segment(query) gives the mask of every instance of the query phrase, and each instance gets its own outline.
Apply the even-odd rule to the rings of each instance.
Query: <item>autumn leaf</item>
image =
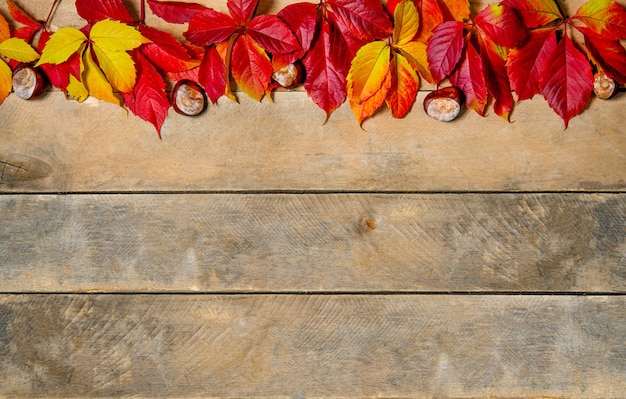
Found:
[[[0,55],[4,56],[17,61],[27,63],[32,62],[39,59],[39,54],[23,39],[14,37],[0,42]]]
[[[155,15],[164,20],[171,23],[180,24],[188,23],[198,12],[206,10],[206,7],[200,4],[194,3],[174,1],[168,1],[146,0],[151,10]]]
[[[0,42],[3,42],[11,37],[11,33],[9,25],[6,19],[0,14]]]
[[[12,18],[17,22],[24,25],[24,26],[18,28],[13,32],[13,36],[23,39],[27,42],[30,43],[36,33],[45,27],[45,23],[37,21],[16,4],[14,0],[6,0],[9,12]]]
[[[490,5],[480,11],[474,19],[474,23],[497,45],[509,48],[515,48],[524,44],[528,37],[528,32],[521,17],[515,10],[504,4],[498,5]]]
[[[483,60],[473,44],[469,42],[459,67],[450,77],[450,81],[452,85],[458,87],[464,93],[465,99],[465,105],[469,108],[475,110],[480,116],[484,115],[485,109],[488,99],[488,94],[486,81],[484,71]]]
[[[391,83],[389,88],[389,92],[387,96],[386,103],[391,110],[393,118],[403,118],[411,109],[416,99],[420,81],[415,69],[403,55],[397,53],[392,60],[390,66]]]
[[[547,25],[562,18],[561,12],[554,0],[504,0],[502,4],[517,10],[520,14],[525,24],[529,28],[535,28]]]
[[[600,38],[608,40],[618,40],[626,38],[626,11],[623,6],[616,2],[611,0],[590,0],[582,5],[571,19],[573,21],[580,21]]]
[[[450,75],[460,62],[465,48],[465,40],[464,36],[465,23],[458,21],[449,21],[439,24],[434,30],[432,35],[428,41],[428,62],[433,78],[438,82]]]
[[[0,60],[0,105],[10,93],[12,89],[12,72],[10,68],[4,61]]]
[[[82,45],[87,41],[87,36],[77,29],[72,27],[64,27],[52,34],[46,43],[36,67],[45,64],[60,64],[68,60],[71,55],[77,52]]]
[[[100,21],[108,19],[115,20],[127,24],[131,24],[134,22],[132,17],[122,2],[114,0],[76,0],[75,3],[76,10],[81,17],[88,21],[89,24],[93,25]]]
[[[603,71],[606,75],[615,80],[622,85],[626,84],[626,50],[619,41],[613,40],[605,40],[589,34],[585,36],[585,45],[593,62],[599,70]]]

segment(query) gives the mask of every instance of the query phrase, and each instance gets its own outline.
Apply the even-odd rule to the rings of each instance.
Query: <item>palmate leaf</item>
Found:
[[[434,30],[432,35],[428,41],[428,62],[433,78],[438,82],[451,74],[460,62],[465,48],[465,42],[464,35],[465,23],[458,21],[449,21],[439,24]]]
[[[391,83],[386,102],[391,111],[393,117],[398,118],[402,118],[411,110],[416,98],[419,86],[419,77],[414,68],[404,56],[396,53],[391,61],[390,67]]]
[[[626,84],[626,50],[619,41],[602,39],[590,34],[585,35],[585,45],[591,58],[596,66],[608,76],[612,78],[622,85]]]
[[[554,0],[505,0],[501,3],[515,9],[520,13],[525,24],[529,28],[535,28],[547,25],[553,22],[564,18]]]
[[[240,24],[252,19],[253,16],[259,1],[260,0],[227,0],[227,6],[230,14],[237,23]]]
[[[571,19],[580,21],[593,32],[603,39],[616,40],[626,39],[626,11],[623,6],[616,2],[611,0],[590,0],[582,5]]]
[[[196,14],[189,23],[188,30],[184,32],[185,38],[195,45],[202,46],[208,46],[226,41],[236,32],[238,28],[235,22],[230,16],[212,9],[207,9]]]
[[[131,24],[134,22],[132,17],[124,5],[121,0],[76,0],[75,4],[78,14],[83,18],[87,20],[89,24],[95,24],[96,22],[108,19],[120,21],[125,24]]]
[[[169,23],[182,24],[190,22],[193,17],[199,12],[206,10],[208,8],[198,3],[181,2],[177,1],[167,1],[147,0],[147,3],[154,14]]]
[[[358,51],[355,57],[352,61],[352,65],[347,77],[347,92],[351,103],[358,104],[368,99],[379,91],[389,72],[391,49],[389,45],[382,41],[376,41],[365,45]]]
[[[78,51],[78,49],[88,40],[84,33],[77,29],[72,27],[65,27],[60,29],[50,36],[46,43],[39,60],[36,66],[49,63],[50,64],[59,64],[67,61],[70,56]]]
[[[12,0],[6,0],[9,12],[12,18],[17,22],[24,25],[14,30],[13,36],[21,38],[30,43],[36,32],[44,28],[44,23],[37,21],[22,9]]]
[[[36,60],[40,57],[38,53],[23,39],[14,37],[0,42],[0,54],[11,59],[21,62],[27,63],[32,62]]]
[[[237,38],[233,47],[231,61],[233,77],[247,95],[258,101],[264,96],[265,90],[269,84],[273,71],[270,60],[264,50],[259,46],[248,36],[242,35]]]
[[[89,48],[88,48],[83,52],[82,63],[82,81],[90,96],[105,101],[121,106],[120,100],[113,94],[113,88],[102,71],[100,70],[93,57]]]
[[[450,77],[450,82],[455,86],[462,90],[465,96],[465,105],[469,108],[474,110],[480,115],[484,115],[485,109],[488,99],[488,95],[484,73],[483,61],[480,55],[472,43],[468,43],[464,56],[458,68]]]
[[[362,0],[358,1],[350,0],[326,0],[326,4],[334,13],[338,22],[344,31],[348,31],[357,37],[366,40],[372,40],[378,38],[385,37],[391,34],[393,29],[391,21],[386,13],[385,13],[380,0]]]
[[[508,48],[515,48],[524,44],[528,38],[528,32],[521,17],[516,10],[504,4],[498,5],[490,5],[480,11],[474,19],[475,24],[496,44]]]

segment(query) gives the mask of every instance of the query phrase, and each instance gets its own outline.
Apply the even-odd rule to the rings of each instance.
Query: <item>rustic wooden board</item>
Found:
[[[387,195],[329,194],[288,195],[195,194],[97,195],[46,196],[0,195],[0,212],[3,216],[0,237],[0,287],[3,292],[162,291],[245,292],[386,291],[473,291],[626,292],[626,196],[621,194],[465,194]]]
[[[348,106],[341,107],[324,125],[325,116],[303,92],[277,93],[274,103],[258,103],[241,95],[241,105],[225,100],[198,118],[185,118],[172,112],[163,128],[163,139],[159,140],[151,125],[108,103],[81,104],[66,100],[62,93],[50,93],[40,101],[26,102],[12,95],[0,107],[0,133],[1,191],[22,192],[173,190],[349,190],[414,191],[538,191],[585,190],[611,191],[626,189],[626,143],[621,115],[626,104],[626,94],[610,101],[593,101],[588,111],[571,121],[568,129],[542,99],[523,102],[517,108],[511,124],[494,115],[484,118],[468,111],[457,121],[448,124],[431,120],[419,109],[402,119],[395,119],[385,112],[377,115],[360,129]]]
[[[430,296],[426,295],[358,296],[260,295],[244,296],[38,295],[0,296],[0,396],[13,398],[56,397],[314,397],[515,397],[624,398],[626,378],[626,298],[619,296]]]

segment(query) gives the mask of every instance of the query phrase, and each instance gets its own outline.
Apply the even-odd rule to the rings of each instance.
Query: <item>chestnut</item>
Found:
[[[594,75],[593,88],[595,94],[598,98],[603,99],[608,99],[612,97],[616,93],[617,89],[617,85],[614,79],[611,78],[604,73],[600,71]]]
[[[434,91],[428,94],[425,98],[423,103],[424,109],[427,115],[437,120],[448,122],[456,118],[460,113],[463,102],[463,94],[461,90],[455,87],[446,87]]]
[[[304,82],[304,76],[305,74],[303,65],[298,61],[287,65],[274,71],[272,75],[272,79],[277,83],[284,88],[292,88],[296,87],[300,85]]]
[[[12,88],[14,93],[19,97],[26,100],[34,99],[42,95],[46,91],[48,84],[47,80],[43,73],[38,69],[26,63],[21,63],[14,69],[12,76]]]
[[[182,115],[191,116],[195,116],[200,114],[206,110],[208,106],[208,100],[204,89],[197,83],[191,80],[184,79],[177,82],[171,93],[170,103],[176,112]]]

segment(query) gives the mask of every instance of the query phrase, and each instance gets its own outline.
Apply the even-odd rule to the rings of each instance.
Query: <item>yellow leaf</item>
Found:
[[[129,51],[138,47],[144,43],[149,43],[150,41],[144,37],[134,28],[121,22],[107,19],[95,23],[90,32],[90,39],[99,47],[104,50],[111,51]]]
[[[53,33],[47,42],[42,52],[41,57],[36,65],[37,66],[48,63],[53,64],[59,64],[65,62],[70,56],[78,51],[83,44],[87,41],[87,37],[79,30],[71,27],[64,27]]]
[[[10,38],[10,28],[8,23],[6,19],[0,14],[0,42],[2,42]]]
[[[10,93],[12,89],[12,72],[10,68],[4,61],[0,60],[0,105]]]
[[[396,45],[401,45],[413,40],[417,33],[419,28],[419,16],[413,0],[404,0],[395,7],[394,15],[395,25],[393,35],[393,43]]]
[[[113,89],[102,72],[96,64],[89,50],[84,53],[83,60],[84,64],[83,81],[89,93],[89,95],[101,100],[113,103],[113,104],[120,105],[120,101],[113,93]]]
[[[427,52],[426,54],[427,45],[423,43],[414,41],[412,41],[397,47],[397,51],[404,56],[408,60],[410,64],[423,78],[432,83],[434,83],[434,81],[428,67]]]
[[[66,89],[68,96],[77,101],[82,102],[86,100],[89,94],[86,88],[83,83],[78,80],[71,74],[69,77],[69,83]]]
[[[113,87],[117,90],[123,92],[131,92],[136,82],[136,72],[135,65],[130,55],[123,51],[108,51],[103,49],[98,45],[94,43],[93,48],[95,55],[102,70]]]
[[[0,54],[17,61],[26,63],[35,61],[39,58],[39,54],[25,41],[19,38],[10,38],[0,43]]]
[[[374,94],[367,99],[359,103],[354,103],[350,97],[350,102],[351,108],[357,118],[360,126],[364,120],[370,117],[383,103],[386,99],[392,83],[391,74],[386,74],[381,86]]]
[[[390,55],[390,46],[386,43],[382,41],[376,41],[367,44],[360,48],[353,60],[348,74],[347,81],[348,95],[353,102],[358,103],[366,100],[379,91],[389,73]]]

